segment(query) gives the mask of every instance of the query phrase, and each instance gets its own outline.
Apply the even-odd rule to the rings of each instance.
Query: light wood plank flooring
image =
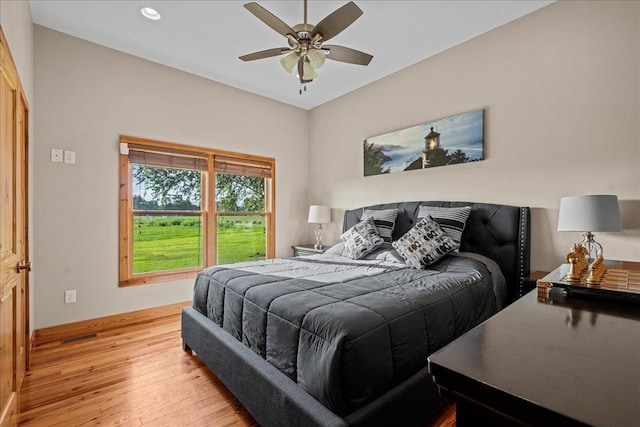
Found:
[[[182,351],[180,335],[180,315],[172,315],[141,324],[116,328],[99,334],[95,337],[65,344],[59,341],[44,344],[34,348],[31,369],[23,383],[21,401],[20,426],[76,426],[99,425],[152,426],[258,426],[255,421],[227,389],[197,357],[193,357]],[[450,404],[428,427],[451,427],[455,425],[455,408]]]

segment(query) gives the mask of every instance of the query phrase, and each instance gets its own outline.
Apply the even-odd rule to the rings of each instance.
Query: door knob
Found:
[[[22,271],[23,270],[31,271],[32,267],[32,263],[31,262],[27,262],[23,260],[23,261],[18,262],[17,267],[17,269],[18,273]]]

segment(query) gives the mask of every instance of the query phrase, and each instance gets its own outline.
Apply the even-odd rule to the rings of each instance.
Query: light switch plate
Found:
[[[51,149],[51,161],[54,162],[63,162],[63,150],[61,149]]]
[[[76,164],[75,163],[75,151],[71,151],[65,150],[64,153],[64,163]]]

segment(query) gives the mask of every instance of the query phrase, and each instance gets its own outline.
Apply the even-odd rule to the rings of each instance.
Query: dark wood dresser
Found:
[[[640,422],[640,305],[574,298],[566,298],[561,301],[539,300],[535,289],[499,313],[429,357],[429,370],[443,395],[457,401],[457,426],[486,425],[583,426],[638,426]]]

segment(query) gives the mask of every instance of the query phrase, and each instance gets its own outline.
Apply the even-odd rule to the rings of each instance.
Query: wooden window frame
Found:
[[[227,161],[232,158],[240,163],[257,164],[270,170],[270,177],[265,177],[265,212],[251,212],[249,214],[264,215],[266,219],[266,258],[275,258],[275,186],[276,182],[275,159],[251,155],[211,149],[121,135],[120,142],[119,181],[120,185],[119,196],[119,286],[124,287],[193,278],[203,267],[198,267],[137,274],[133,274],[133,187],[132,166],[129,161],[128,144],[151,151],[155,148],[160,152],[172,153],[177,151],[207,157],[207,169],[203,175],[201,197],[203,228],[202,250],[204,267],[216,265],[217,229],[217,216],[228,214],[236,215],[244,212],[217,211],[215,199],[216,177],[215,162],[216,156]]]

